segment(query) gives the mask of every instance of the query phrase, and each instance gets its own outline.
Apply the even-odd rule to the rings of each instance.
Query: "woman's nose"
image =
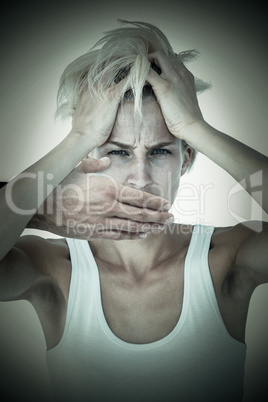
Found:
[[[142,160],[134,160],[128,170],[127,183],[128,186],[141,190],[144,190],[149,187],[153,183],[150,172],[150,168],[147,161]]]

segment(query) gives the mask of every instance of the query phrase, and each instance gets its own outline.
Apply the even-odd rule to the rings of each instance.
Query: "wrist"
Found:
[[[202,120],[198,120],[188,125],[182,130],[181,129],[180,138],[183,140],[190,146],[194,148],[198,151],[200,151],[200,147],[201,145],[201,149],[204,144],[204,140],[206,137],[213,129],[206,121]]]
[[[85,156],[90,153],[90,152],[104,143],[107,139],[106,136],[101,142],[100,139],[96,134],[94,130],[90,130],[91,134],[86,133],[83,131],[78,129],[72,128],[67,137],[66,138],[68,137],[78,145],[83,144],[85,145]]]

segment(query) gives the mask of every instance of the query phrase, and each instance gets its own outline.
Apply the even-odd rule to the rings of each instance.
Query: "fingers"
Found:
[[[148,234],[152,234],[156,235],[168,228],[168,225],[156,223],[141,223],[129,220],[130,219],[121,219],[114,217],[109,218],[105,217],[92,221],[88,216],[78,220],[72,219],[68,228],[68,237],[84,239],[100,239],[129,240],[142,239],[146,238]],[[63,228],[60,235],[66,235]]]
[[[153,63],[162,70],[160,75],[152,68],[150,68],[147,78],[147,82],[151,85],[157,97],[159,90],[166,92],[168,83],[176,73],[171,62],[163,52],[156,52],[148,55],[149,60]]]
[[[119,101],[120,101],[125,93],[126,92],[131,88],[129,77],[127,76],[120,81],[116,83],[108,89],[109,94],[110,94],[114,97]]]
[[[120,218],[125,218],[129,219],[133,221],[144,223],[160,223],[164,224],[166,223],[170,223],[175,219],[171,213],[162,211],[155,211],[151,209],[141,208],[130,206],[126,204],[118,204],[116,210],[117,208],[116,216]]]
[[[130,233],[122,231],[110,230],[106,230],[98,233],[98,236],[94,236],[95,239],[98,238],[110,240],[139,240],[143,239],[147,237],[147,234],[143,233]],[[89,237],[90,239],[92,238],[90,237]]]
[[[67,237],[75,238],[85,240],[107,239],[108,240],[139,240],[143,239],[147,237],[147,233],[136,232],[134,233],[112,229],[107,229],[99,230],[95,231],[90,229],[88,230],[84,230],[83,232],[79,231],[79,232],[74,228],[73,230],[69,230]],[[53,233],[58,235],[66,237],[65,231],[59,231],[59,228],[57,227],[58,231]]]
[[[103,229],[100,228],[100,225],[97,225],[96,230],[93,228],[89,228],[81,231],[81,226],[78,233],[75,227],[70,232],[69,230],[68,234],[75,238],[88,239],[99,239],[122,240],[130,240],[145,239],[149,233],[158,234],[166,228],[164,227],[159,228],[156,225],[152,226],[150,230],[144,226],[143,231],[139,231],[123,230],[122,226],[111,225],[113,226],[107,225],[108,226],[102,225]]]
[[[167,211],[172,207],[169,201],[155,195],[131,188],[122,186],[121,190],[117,199],[119,201],[116,205],[116,207],[114,211],[116,216],[120,218],[125,218],[129,219],[133,221],[141,222],[146,223],[144,222],[160,223],[164,224],[172,222],[174,218],[172,214]]]
[[[105,218],[98,221],[93,224],[89,222],[84,221],[72,221],[72,227],[71,225],[68,231],[68,234],[75,238],[88,239],[97,239],[101,238],[104,239],[125,240],[129,240],[142,239],[146,238],[148,234],[152,233],[156,235],[158,234],[167,228],[167,225],[149,223],[143,224],[128,220],[124,219],[120,219],[116,218]]]
[[[184,64],[177,59],[172,59],[167,56],[163,51],[157,51],[148,55],[149,60],[157,65],[161,70],[161,74],[160,76],[151,68],[149,72],[147,80],[153,88],[160,85],[165,85],[166,81],[172,82],[174,79],[175,81],[178,76],[183,79],[186,76],[192,76],[191,72],[184,66]]]
[[[159,51],[152,53],[148,54],[148,57],[151,62],[152,63],[157,64],[155,65],[161,69],[161,76],[167,76],[169,71],[172,66],[171,62],[167,57],[164,52]],[[152,69],[151,69],[151,70],[155,71]]]
[[[140,207],[141,208],[145,208],[159,211],[163,210],[167,211],[172,207],[168,200],[166,200],[158,196],[139,190],[131,188],[124,186],[122,186],[119,191],[117,196],[117,200],[123,204]]]
[[[107,230],[111,230],[122,231],[130,233],[158,233],[164,230],[166,226],[165,224],[153,223],[143,223],[137,222],[127,219],[119,219],[116,217],[112,218],[106,218],[104,222],[105,228]]]
[[[188,71],[184,64],[177,58],[171,58],[166,55],[163,51],[158,51],[148,54],[148,57],[151,62],[156,64],[161,70],[162,72],[161,76],[166,76],[168,77],[170,73],[170,70],[173,69],[177,71],[177,72],[186,70]]]

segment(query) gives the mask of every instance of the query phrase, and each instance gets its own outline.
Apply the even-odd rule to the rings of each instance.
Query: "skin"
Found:
[[[94,180],[103,180],[104,173],[115,178],[119,187],[149,197],[145,200],[148,208],[141,213],[138,209],[121,200],[113,212],[117,217],[112,238],[103,245],[103,239],[89,240],[100,273],[103,307],[107,322],[113,332],[127,342],[146,343],[160,339],[170,333],[180,317],[183,294],[183,267],[192,232],[192,226],[176,225],[177,230],[168,230],[167,221],[170,216],[165,212],[156,211],[162,199],[155,197],[168,193],[167,173],[171,173],[171,190],[167,201],[173,202],[179,183],[180,176],[184,173],[191,156],[191,149],[196,148],[221,166],[238,181],[261,169],[267,170],[267,161],[264,156],[209,126],[203,119],[195,94],[193,76],[183,65],[171,63],[160,51],[148,56],[162,69],[161,77],[151,69],[147,81],[153,88],[159,102],[145,102],[143,124],[137,125],[133,118],[133,108],[131,104],[118,112],[120,94],[120,83],[108,91],[103,103],[93,103],[87,91],[82,94],[73,121],[72,131],[62,144],[30,168],[31,173],[41,169],[48,173],[53,166],[55,188],[85,156],[94,150],[95,157],[109,156],[111,162],[102,174],[94,176]],[[35,308],[44,330],[48,348],[54,347],[61,340],[66,316],[71,270],[69,252],[65,240],[46,240],[33,236],[17,239],[31,217],[16,217],[2,201],[1,213],[9,216],[9,226],[2,229],[0,276],[0,292],[2,300],[28,299]],[[254,231],[254,221],[251,227],[242,224],[228,228],[216,228],[212,237],[209,253],[209,264],[216,296],[225,325],[231,336],[240,341],[244,341],[246,318],[250,297],[257,286],[268,281],[267,264],[267,224],[260,232]],[[146,216],[146,224],[151,225],[147,237],[143,239],[115,230],[120,218],[124,221],[127,214],[135,224]],[[26,206],[36,205],[31,185],[27,184],[28,190],[25,195],[19,184],[14,191],[18,203],[21,196]],[[161,151],[161,157],[151,146],[161,141],[173,143],[160,149],[172,150],[171,154]],[[152,222],[165,224],[164,229],[152,234]],[[264,181],[264,198],[263,207],[267,210],[267,186]],[[126,154],[126,147],[115,147],[114,141],[129,145]],[[182,148],[181,140],[185,140],[189,145],[186,149]],[[110,188],[108,195],[114,194]],[[120,238],[126,241],[117,242]],[[58,160],[62,161],[59,167]]]
[[[191,152],[191,148],[184,149],[180,140],[171,135],[163,119],[159,105],[150,99],[144,101],[143,112],[145,117],[141,123],[137,122],[134,116],[133,110],[134,106],[131,102],[120,108],[116,122],[109,139],[100,147],[93,151],[93,156],[97,158],[106,157],[110,157],[111,163],[106,169],[105,173],[112,176],[117,181],[131,188],[135,188],[162,197],[165,195],[171,204],[174,202],[179,185],[180,177],[185,171],[190,158]],[[170,180],[172,188],[168,190],[168,175],[171,175]],[[164,146],[161,144],[168,144]]]

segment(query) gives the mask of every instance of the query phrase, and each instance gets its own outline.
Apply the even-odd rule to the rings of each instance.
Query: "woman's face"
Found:
[[[129,102],[119,109],[117,118],[114,127],[110,136],[106,143],[94,150],[92,157],[99,158],[106,156],[110,158],[111,164],[103,173],[112,177],[118,182],[126,186],[144,191],[167,199],[172,203],[174,202],[179,185],[180,177],[185,170],[184,163],[189,157],[190,151],[184,148],[181,141],[173,136],[168,130],[162,115],[159,105],[150,99],[143,101],[143,117],[141,123],[134,119],[134,106],[133,102]]]

